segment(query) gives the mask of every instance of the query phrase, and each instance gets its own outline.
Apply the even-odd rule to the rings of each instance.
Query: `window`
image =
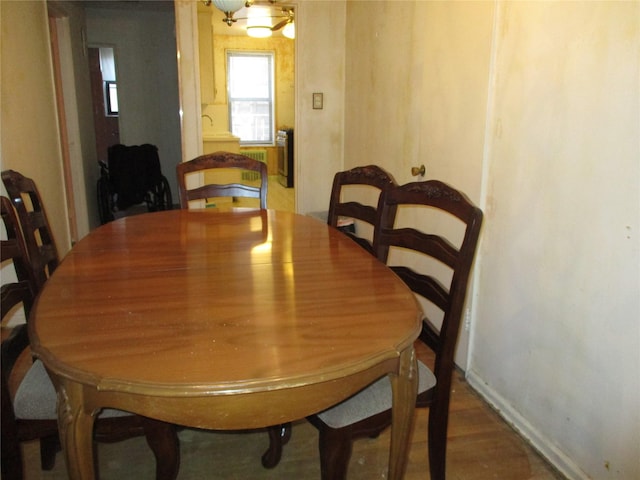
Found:
[[[274,54],[270,52],[227,52],[227,75],[229,114],[229,123],[232,133],[240,138],[240,143],[244,145],[274,145],[274,81],[273,64]]]
[[[116,82],[112,81],[104,81],[105,87],[105,100],[106,112],[107,116],[118,116],[119,111],[118,107],[117,86]]]

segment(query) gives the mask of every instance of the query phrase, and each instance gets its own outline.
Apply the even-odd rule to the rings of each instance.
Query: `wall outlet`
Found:
[[[471,315],[470,308],[466,308],[464,318],[464,328],[467,333],[470,329]]]

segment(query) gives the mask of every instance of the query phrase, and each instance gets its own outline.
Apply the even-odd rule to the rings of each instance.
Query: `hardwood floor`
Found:
[[[447,479],[452,480],[522,480],[526,479],[547,480],[564,478],[549,465],[487,405],[471,389],[460,373],[455,373],[453,384],[447,458]],[[305,421],[294,423],[292,439],[285,447],[281,463],[273,471],[261,467],[260,458],[268,443],[267,436],[263,431],[245,433],[200,431],[186,428],[180,432],[181,460],[179,479],[230,479],[245,480],[320,479],[317,445],[317,430]],[[112,444],[98,444],[100,472],[102,480],[143,479],[154,479],[154,461],[143,437]],[[368,480],[386,478],[389,438],[389,429],[376,439],[366,439],[355,442],[348,478]],[[417,409],[406,480],[429,479],[426,438],[428,409]],[[59,480],[67,478],[62,455],[58,455],[55,468],[49,472],[40,471],[37,443],[25,444],[26,480],[46,479]],[[427,350],[420,348],[417,355],[430,362],[431,356]]]
[[[294,212],[295,210],[295,205],[294,188],[286,188],[279,183],[276,176],[269,176],[268,183],[267,206],[270,209]],[[233,206],[240,207],[252,207],[254,208],[259,206],[258,200],[247,198],[238,198],[233,202]]]
[[[269,176],[267,203],[268,208],[278,210],[294,212],[295,210],[295,205],[294,188],[287,188],[281,185],[277,180],[277,176]]]

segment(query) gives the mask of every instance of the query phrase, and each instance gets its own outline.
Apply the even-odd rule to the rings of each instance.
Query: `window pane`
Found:
[[[269,101],[248,101],[236,100],[231,103],[231,113],[232,125],[231,127],[233,134],[248,142],[271,142],[271,106]]]
[[[273,100],[273,54],[261,52],[228,52],[228,83],[229,121],[231,133],[241,138],[241,144],[273,144],[274,139],[273,128],[273,113],[274,109]]]
[[[270,96],[270,77],[269,58],[264,56],[232,56],[230,59],[230,87],[229,89],[231,97],[258,98],[268,99]]]

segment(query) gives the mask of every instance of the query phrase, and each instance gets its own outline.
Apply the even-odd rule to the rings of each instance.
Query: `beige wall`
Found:
[[[47,21],[46,3],[39,1],[24,1],[20,2],[0,2],[1,58],[1,153],[2,170],[13,169],[35,180],[42,196],[60,254],[65,255],[71,245],[63,185],[62,160],[60,150]],[[1,191],[6,194],[3,186]]]
[[[572,478],[640,478],[640,252],[638,234],[640,226],[640,2],[509,2],[498,5],[495,32],[494,66],[486,145],[484,209],[487,215],[478,282],[478,304],[469,379],[490,398]]]
[[[295,133],[296,163],[295,181],[296,189],[296,211],[303,213],[327,210],[333,175],[343,168],[345,101],[345,58],[346,2],[340,1],[327,2],[323,1],[305,0],[300,2],[296,12],[296,129]],[[312,107],[312,96],[314,92],[324,93],[324,109],[315,111]]]
[[[383,166],[400,184],[422,179],[411,175],[411,167],[425,165],[428,178],[436,178],[451,184],[464,191],[474,201],[480,204],[483,156],[494,6],[493,2],[404,2],[393,3],[393,14],[408,19],[401,30],[387,20],[392,6],[386,2],[347,2],[348,22],[346,56],[345,145],[344,168],[373,163]],[[462,329],[456,361],[464,367],[467,363],[468,330]],[[404,221],[420,225],[421,220],[406,212]],[[471,308],[470,299],[466,307]]]
[[[640,162],[640,2],[501,2],[347,1],[347,22],[344,168],[373,162],[384,166],[402,183],[412,180],[408,168],[424,162],[428,178],[439,178],[464,190],[486,211],[470,306],[471,324],[467,378],[519,430],[570,478],[640,478],[640,294]],[[328,128],[317,133],[328,140]],[[399,29],[397,18],[407,19]]]

